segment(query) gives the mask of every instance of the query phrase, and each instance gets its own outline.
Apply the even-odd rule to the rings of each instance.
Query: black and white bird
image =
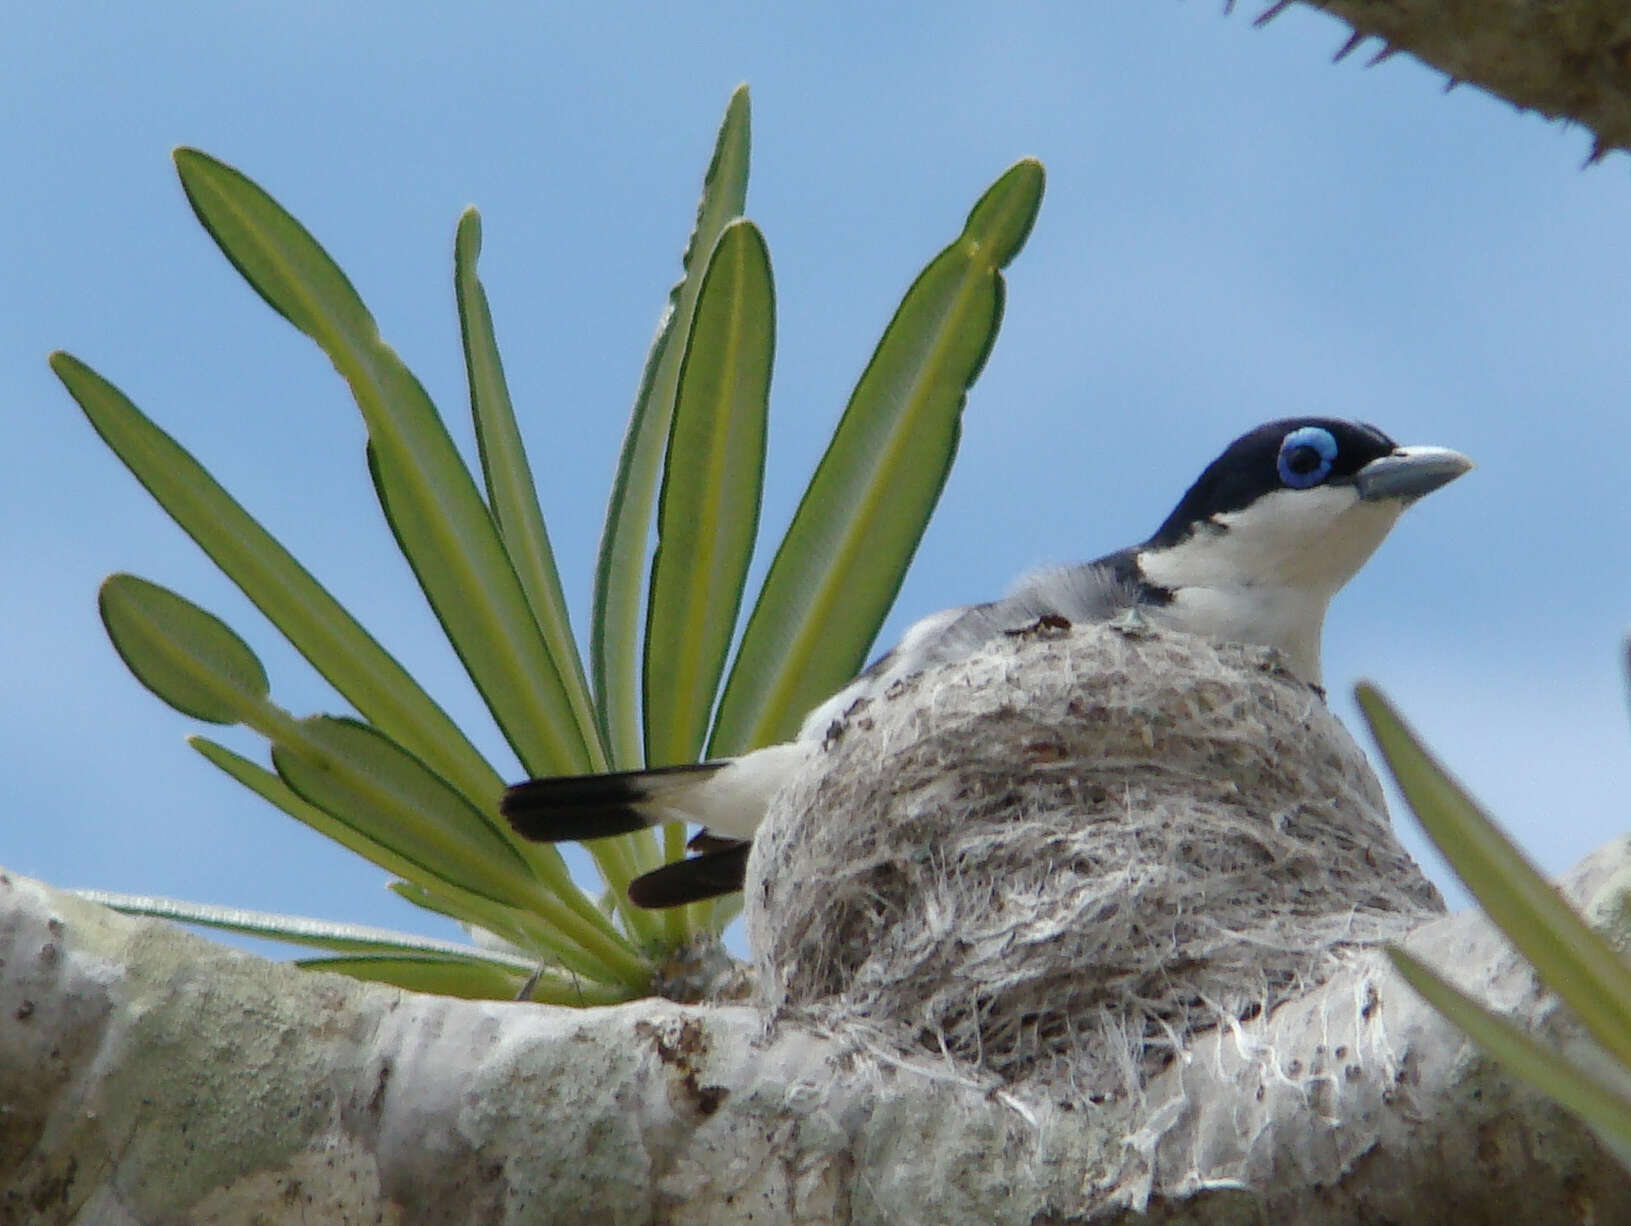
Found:
[[[691,841],[696,854],[632,881],[629,898],[642,907],[674,906],[740,889],[750,841],[774,793],[820,745],[832,723],[855,703],[933,665],[964,659],[995,638],[1051,618],[1073,623],[1104,621],[1135,608],[1152,623],[1214,639],[1276,647],[1300,680],[1319,687],[1321,631],[1329,601],[1379,546],[1406,506],[1470,470],[1472,462],[1453,450],[1424,446],[1402,447],[1371,425],[1309,416],[1269,422],[1238,438],[1205,470],[1149,540],[1087,563],[1032,573],[1001,600],[938,612],[913,624],[899,643],[806,717],[795,739],[724,760],[622,773],[529,780],[507,790],[501,810],[524,837],[550,842],[612,836],[668,822],[698,823],[705,829]]]

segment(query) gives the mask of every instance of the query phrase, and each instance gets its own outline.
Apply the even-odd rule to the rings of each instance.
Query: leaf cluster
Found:
[[[246,175],[198,150],[179,149],[174,161],[189,203],[210,237],[267,304],[319,346],[346,384],[367,428],[366,465],[391,534],[524,775],[567,775],[679,762],[742,751],[790,736],[804,713],[855,674],[893,600],[950,470],[967,391],[986,361],[1002,315],[1005,267],[1023,246],[1041,201],[1042,167],[1026,159],[1001,176],[909,288],[856,386],[744,622],[740,611],[759,524],[775,331],[774,290],[767,242],[745,211],[750,145],[746,88],[733,94],[714,146],[693,231],[641,379],[611,491],[595,576],[587,669],[578,648],[478,268],[482,227],[474,209],[458,220],[453,271],[479,471],[464,464],[443,417],[330,255],[292,215]],[[628,881],[683,852],[683,832],[637,834],[588,844],[604,888],[596,899],[577,886],[557,849],[520,840],[497,814],[505,776],[366,628],[177,442],[83,361],[57,352],[51,366],[104,440],[162,506],[353,709],[298,717],[273,703],[266,669],[239,634],[180,595],[131,574],[104,583],[99,607],[111,641],[137,678],[175,709],[206,723],[247,726],[267,740],[270,763],[257,763],[202,735],[190,744],[211,763],[294,817],[386,869],[407,901],[459,920],[486,942],[466,947],[164,900],[118,896],[123,908],[322,946],[325,969],[467,994],[513,995],[524,982],[533,997],[570,1004],[642,994],[665,953],[727,921],[729,909],[703,905],[656,916],[627,903]]]

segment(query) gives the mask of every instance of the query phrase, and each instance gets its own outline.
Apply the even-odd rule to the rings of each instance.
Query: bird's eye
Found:
[[[1320,483],[1329,475],[1338,450],[1336,441],[1330,432],[1320,427],[1306,426],[1291,432],[1284,437],[1278,457],[1277,468],[1279,477],[1286,486],[1296,489],[1310,488]]]

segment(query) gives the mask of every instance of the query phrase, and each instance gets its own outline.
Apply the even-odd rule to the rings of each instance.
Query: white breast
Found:
[[[1240,511],[1219,515],[1176,546],[1141,551],[1137,559],[1147,581],[1175,593],[1170,604],[1150,611],[1151,617],[1182,630],[1224,640],[1268,645],[1284,652],[1297,675],[1312,684],[1320,684],[1320,642],[1325,612],[1333,595],[1362,567],[1395,523],[1404,505],[1396,500],[1362,502],[1351,485],[1273,492]]]

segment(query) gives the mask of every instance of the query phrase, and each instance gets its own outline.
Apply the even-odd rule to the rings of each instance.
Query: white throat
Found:
[[[1320,643],[1324,617],[1331,598],[1363,565],[1392,528],[1404,506],[1397,500],[1362,502],[1351,485],[1280,491],[1269,494],[1240,511],[1217,515],[1175,546],[1140,550],[1137,559],[1146,581],[1173,591],[1172,603],[1149,610],[1153,618],[1181,630],[1221,640],[1261,644],[1281,650],[1295,674],[1312,685],[1321,685]]]

